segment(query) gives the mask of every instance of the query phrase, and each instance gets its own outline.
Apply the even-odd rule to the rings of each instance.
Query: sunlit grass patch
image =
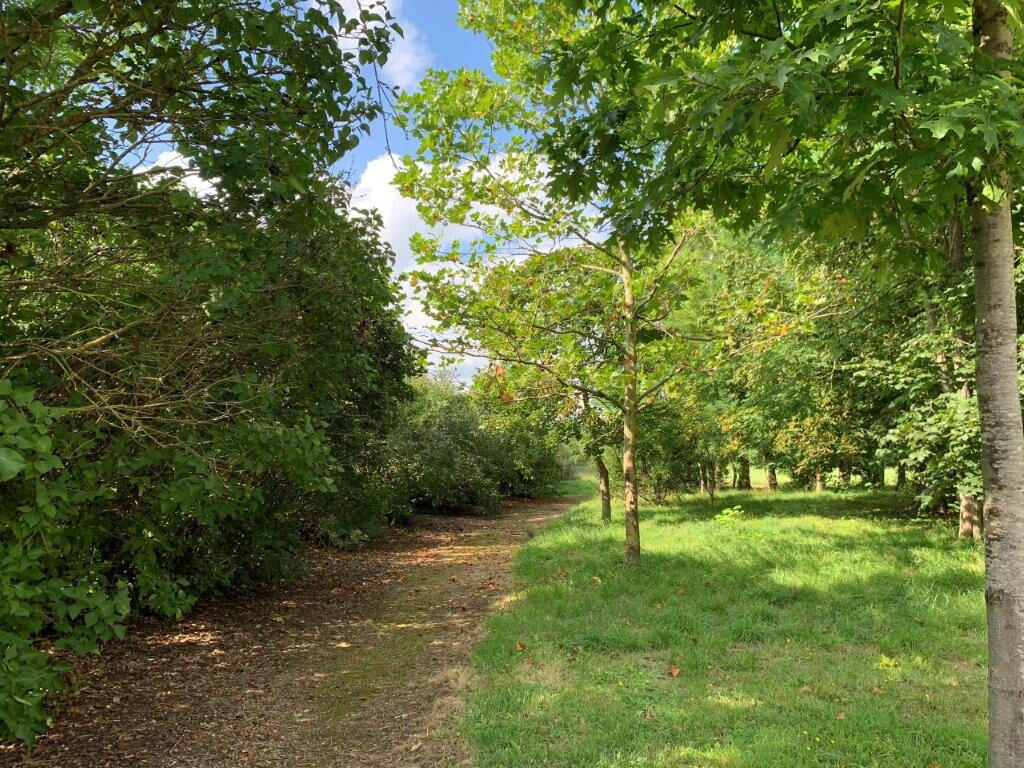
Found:
[[[985,765],[985,646],[981,550],[956,540],[948,523],[905,517],[906,500],[892,494],[729,494],[710,509],[705,498],[686,499],[679,506],[648,509],[643,520],[644,559],[638,570],[621,565],[622,525],[601,526],[597,502],[588,502],[543,531],[518,556],[522,598],[491,619],[485,639],[474,653],[477,681],[463,724],[479,766],[735,766],[745,768],[804,766],[924,767],[962,768]],[[723,516],[721,510],[738,506],[741,511]]]
[[[597,493],[598,487],[597,477],[593,472],[585,471],[576,472],[572,477],[562,479],[556,486],[551,496],[560,498],[569,497],[587,497]]]

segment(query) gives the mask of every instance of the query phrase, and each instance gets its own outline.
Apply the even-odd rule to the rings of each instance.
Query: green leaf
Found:
[[[0,447],[0,482],[6,482],[12,479],[28,466],[29,462],[19,453],[13,449],[6,447]]]

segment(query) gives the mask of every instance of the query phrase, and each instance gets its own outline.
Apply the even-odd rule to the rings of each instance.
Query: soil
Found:
[[[507,503],[496,517],[418,517],[411,528],[397,530],[385,542],[354,551],[312,550],[308,574],[291,586],[238,597],[207,600],[180,622],[148,619],[135,623],[124,641],[108,643],[101,655],[81,660],[57,708],[52,727],[28,754],[19,746],[0,744],[0,768],[185,768],[402,768],[468,765],[468,755],[455,727],[469,677],[468,658],[485,616],[512,590],[510,562],[515,547],[572,504],[571,500]]]

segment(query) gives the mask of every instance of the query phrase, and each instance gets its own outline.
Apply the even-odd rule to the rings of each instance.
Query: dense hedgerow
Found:
[[[87,651],[125,631],[125,622],[135,610],[179,617],[202,595],[282,580],[293,572],[302,537],[344,538],[358,527],[341,512],[353,498],[374,496],[382,483],[378,453],[416,362],[401,324],[390,250],[378,237],[379,221],[351,210],[346,189],[328,172],[380,112],[375,83],[365,81],[362,65],[386,60],[391,24],[380,17],[348,19],[337,2],[307,5],[221,1],[132,0],[117,3],[16,0],[0,11],[5,32],[3,97],[0,101],[0,537],[0,735],[28,740],[46,725],[45,698],[62,684],[50,647]]]

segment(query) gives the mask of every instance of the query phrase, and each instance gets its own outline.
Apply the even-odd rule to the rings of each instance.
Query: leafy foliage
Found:
[[[274,2],[25,2],[9,3],[2,12],[4,83],[0,121],[0,249],[0,595],[0,735],[29,740],[46,725],[45,696],[60,687],[60,669],[51,663],[53,645],[82,653],[122,633],[133,610],[180,617],[200,595],[282,580],[294,571],[301,538],[339,527],[339,504],[380,494],[379,450],[416,361],[400,323],[389,248],[379,240],[377,219],[350,211],[347,191],[326,169],[347,151],[379,109],[360,66],[386,59],[390,24],[347,18],[335,1],[304,7]]]

